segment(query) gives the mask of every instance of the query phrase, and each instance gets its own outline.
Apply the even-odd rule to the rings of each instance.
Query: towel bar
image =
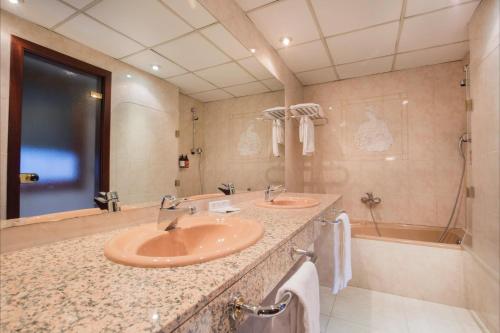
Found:
[[[338,217],[341,214],[347,212],[344,210],[340,210],[333,208],[332,211],[336,217],[335,218],[333,221],[326,220],[325,217],[322,217],[319,222],[320,222],[322,226],[326,226],[330,224],[338,224],[340,221]]]
[[[236,296],[228,305],[230,315],[233,320],[237,320],[241,318],[242,314],[245,313],[256,317],[265,318],[274,317],[284,312],[294,295],[288,291],[283,294],[281,299],[275,304],[264,306],[250,304],[246,304],[244,300],[241,296]],[[292,257],[296,254],[306,256],[314,263],[317,258],[316,254],[312,251],[308,251],[293,247],[291,253]]]

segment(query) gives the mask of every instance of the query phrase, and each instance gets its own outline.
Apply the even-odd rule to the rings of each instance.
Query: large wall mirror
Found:
[[[235,192],[263,190],[268,184],[284,184],[284,145],[273,146],[273,127],[277,123],[263,117],[262,110],[285,105],[283,85],[228,31],[195,1],[185,2],[165,1],[157,8],[167,20],[168,32],[149,34],[151,23],[134,18],[136,26],[144,26],[145,32],[131,30],[106,9],[107,1],[102,1],[62,20],[46,29],[32,22],[19,19],[6,11],[2,12],[2,33],[10,38],[2,38],[2,47],[11,52],[2,52],[2,62],[11,71],[2,71],[2,91],[10,92],[1,105],[2,119],[8,119],[8,133],[2,135],[1,147],[9,153],[2,156],[1,219],[16,218],[75,211],[87,214],[102,212],[95,200],[103,192],[117,191],[121,206],[127,209],[158,203],[164,194],[183,197],[222,193],[233,184]],[[97,33],[90,36],[88,30]]]

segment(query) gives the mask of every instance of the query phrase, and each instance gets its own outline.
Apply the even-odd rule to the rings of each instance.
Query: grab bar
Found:
[[[290,291],[286,291],[280,300],[275,304],[265,306],[249,304],[246,304],[242,296],[236,296],[228,305],[231,318],[236,321],[241,318],[242,314],[245,313],[255,317],[264,318],[274,317],[284,312],[292,299],[293,295]],[[303,250],[292,246],[291,254],[293,259],[293,254],[302,255],[308,257],[310,261],[314,263],[318,256],[312,251]]]

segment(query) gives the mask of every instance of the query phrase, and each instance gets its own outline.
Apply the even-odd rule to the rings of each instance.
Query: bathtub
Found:
[[[352,237],[359,238],[413,244],[440,247],[455,248],[459,248],[465,233],[464,229],[456,228],[450,228],[445,237],[443,243],[437,242],[445,228],[437,227],[413,225],[385,223],[378,223],[378,228],[382,236],[378,236],[374,224],[366,221],[353,221],[352,226]]]
[[[373,222],[353,220],[352,225],[352,240],[351,249],[353,278],[348,285],[363,288],[455,306],[465,307],[465,287],[463,277],[463,250],[460,242],[464,234],[462,229],[454,228],[449,230],[444,243],[437,243],[444,228],[398,224],[378,223],[382,236],[378,238]],[[332,227],[328,225],[320,226],[322,231],[319,238],[315,243],[315,249],[319,256],[317,263],[321,286],[331,286],[333,282],[332,254],[333,240]]]

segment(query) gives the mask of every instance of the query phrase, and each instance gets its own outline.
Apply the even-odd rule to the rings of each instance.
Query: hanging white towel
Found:
[[[306,333],[320,333],[320,312],[319,289],[319,280],[317,271],[314,263],[306,260],[301,266],[292,276],[292,277],[283,284],[279,289],[276,295],[276,302],[278,302],[286,291],[292,292],[298,299],[303,309],[303,318],[296,318],[301,320]],[[296,327],[300,327],[298,324]]]
[[[280,156],[279,148],[279,144],[283,144],[284,142],[284,130],[283,125],[281,120],[273,120],[272,127],[272,146],[273,154],[276,158]]]
[[[333,224],[333,280],[332,293],[337,294],[342,289],[347,287],[348,283],[352,278],[351,257],[351,228],[348,215],[343,213],[338,216],[339,223]]]
[[[307,116],[303,116],[300,120],[299,131],[299,140],[303,145],[303,156],[310,156],[315,150],[315,143],[314,124],[311,119]]]

